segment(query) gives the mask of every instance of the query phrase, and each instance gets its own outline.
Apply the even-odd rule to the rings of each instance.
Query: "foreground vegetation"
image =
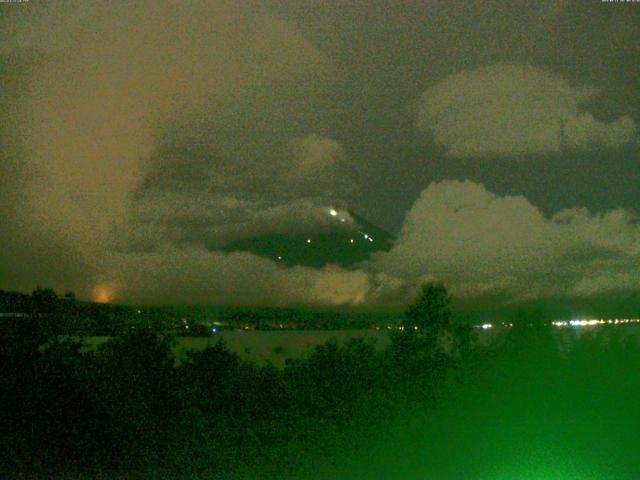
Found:
[[[284,370],[268,366],[260,368],[242,361],[222,344],[191,355],[190,360],[175,368],[169,339],[150,330],[137,330],[109,341],[97,354],[82,353],[79,344],[67,341],[53,343],[47,350],[38,349],[38,343],[24,339],[2,347],[2,391],[8,393],[0,406],[2,464],[7,471],[46,475],[89,471],[112,475],[136,472],[142,476],[205,471],[225,479],[253,466],[280,472],[292,467],[292,458],[337,447],[344,431],[373,429],[404,404],[429,400],[453,363],[442,354],[425,352],[418,341],[403,339],[381,354],[361,338],[340,346],[332,342],[319,346],[310,358],[288,362]]]
[[[417,328],[395,333],[388,349],[379,352],[364,340],[319,345],[308,358],[287,361],[285,368],[257,367],[229,352],[223,343],[191,355],[177,367],[171,352],[172,338],[151,329],[136,329],[113,338],[96,353],[82,353],[79,342],[56,341],[46,349],[40,348],[47,335],[39,331],[37,318],[24,319],[23,328],[4,334],[0,347],[0,429],[0,476],[8,478],[77,478],[370,479],[529,478],[522,472],[554,467],[539,478],[638,478],[636,435],[640,422],[635,406],[640,395],[640,383],[636,374],[640,361],[640,350],[629,330],[602,330],[599,335],[584,335],[570,350],[560,348],[548,329],[515,328],[501,341],[479,349],[466,329],[451,325],[447,291],[425,288],[421,297],[406,313]],[[608,469],[587,455],[591,450],[609,453]],[[584,476],[587,466],[601,476]],[[580,460],[577,466],[565,460],[570,450],[573,461]]]

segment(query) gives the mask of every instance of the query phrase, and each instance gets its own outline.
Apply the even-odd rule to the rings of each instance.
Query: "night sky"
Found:
[[[308,305],[373,307],[404,304],[422,281],[442,280],[458,299],[491,298],[501,304],[549,299],[574,305],[602,298],[640,298],[640,141],[640,4],[627,2],[490,0],[440,1],[272,1],[107,2],[33,1],[0,5],[0,289],[29,292],[39,285],[77,292],[80,298],[129,303]],[[331,228],[333,207],[346,217],[349,209],[398,236],[394,247],[350,268],[287,266],[245,252],[223,253],[225,243],[258,235],[321,232]]]

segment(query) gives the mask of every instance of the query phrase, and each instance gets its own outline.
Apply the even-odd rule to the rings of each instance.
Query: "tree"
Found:
[[[38,288],[32,292],[33,310],[39,314],[48,313],[46,314],[54,313],[58,304],[58,297],[54,290],[49,288]]]
[[[404,329],[391,333],[391,345],[389,351],[389,358],[391,362],[392,370],[400,382],[404,382],[408,389],[405,393],[413,398],[423,400],[433,394],[432,386],[437,382],[442,379],[451,363],[450,350],[455,347],[456,338],[450,321],[452,316],[450,306],[451,298],[443,284],[435,283],[425,283],[421,288],[420,294],[404,313],[406,318]],[[416,383],[422,386],[418,389],[415,388]]]
[[[445,329],[450,326],[451,314],[451,298],[444,284],[429,282],[424,284],[418,297],[408,308],[405,313],[410,329],[417,327],[419,331],[425,335],[432,335],[436,336]]]
[[[73,291],[69,291],[65,293],[62,298],[65,300],[73,302],[75,302],[76,298],[76,296],[74,292]]]

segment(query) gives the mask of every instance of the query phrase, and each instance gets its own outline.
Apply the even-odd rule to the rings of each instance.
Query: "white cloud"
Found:
[[[487,293],[508,294],[513,298],[536,297],[547,295],[583,295],[587,292],[596,293],[613,289],[640,288],[640,275],[626,275],[636,270],[640,257],[640,227],[628,211],[616,210],[600,214],[591,214],[585,209],[568,209],[548,218],[522,196],[498,196],[489,192],[481,185],[472,182],[444,181],[433,184],[424,190],[407,215],[396,244],[390,252],[375,254],[368,267],[405,279],[409,284],[428,279],[444,281],[457,294],[467,296]],[[625,276],[625,282],[617,282],[621,275]]]
[[[86,285],[109,285],[115,301],[162,303],[176,302],[287,305],[299,304],[324,306],[405,305],[421,282],[429,280],[443,281],[456,297],[472,297],[480,295],[502,295],[513,301],[546,297],[587,297],[619,290],[640,289],[640,226],[631,212],[620,210],[594,214],[583,208],[566,209],[548,218],[523,196],[499,196],[470,181],[444,181],[428,186],[408,212],[396,243],[389,252],[379,252],[352,270],[331,265],[319,269],[299,266],[287,268],[270,260],[247,253],[212,252],[202,247],[203,239],[231,238],[239,232],[281,229],[284,234],[295,230],[297,221],[306,221],[318,228],[325,222],[336,221],[326,207],[316,209],[305,200],[296,205],[282,205],[261,209],[250,203],[220,198],[220,205],[237,212],[237,222],[227,216],[200,238],[188,243],[172,236],[175,232],[160,231],[155,238],[146,230],[141,237],[153,237],[150,249],[101,251],[92,256],[89,270],[96,273]]]
[[[188,302],[210,304],[284,305],[355,306],[382,300],[389,290],[401,286],[399,280],[390,278],[383,274],[373,275],[360,270],[348,270],[332,265],[319,269],[298,266],[286,269],[270,260],[242,252],[230,253],[209,252],[201,248],[191,247],[182,248],[167,246],[157,251],[142,253],[113,253],[102,259],[104,273],[94,281],[99,285],[108,285],[114,301],[142,302],[171,304]]]
[[[436,143],[444,147],[449,155],[461,157],[495,155],[502,156],[557,152],[564,148],[590,148],[597,144],[613,148],[635,140],[636,125],[630,117],[624,116],[610,123],[601,122],[583,108],[585,103],[597,93],[593,88],[572,86],[567,81],[552,73],[532,66],[511,64],[497,64],[451,75],[427,90],[423,95],[419,105],[417,123],[419,127],[432,133]]]

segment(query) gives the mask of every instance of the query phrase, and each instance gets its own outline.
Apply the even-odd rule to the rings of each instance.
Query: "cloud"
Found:
[[[292,155],[292,161],[286,168],[285,177],[290,188],[292,183],[294,187],[303,187],[308,192],[312,192],[318,195],[326,195],[326,192],[336,192],[344,187],[344,178],[340,168],[345,160],[345,153],[341,145],[334,140],[312,134],[301,138],[293,139],[290,143]]]
[[[336,227],[329,208],[338,208],[341,228],[356,228],[353,218],[338,205],[348,186],[345,151],[337,141],[314,133],[316,115],[314,99],[325,95],[333,79],[331,62],[290,23],[260,14],[236,2],[205,1],[171,4],[144,1],[129,5],[98,4],[78,10],[78,18],[58,25],[55,46],[37,54],[16,50],[14,70],[0,71],[15,94],[2,112],[0,173],[12,181],[0,191],[6,216],[1,240],[2,284],[29,291],[38,284],[76,291],[83,298],[105,293],[114,301],[182,303],[357,305],[386,298],[399,282],[383,275],[329,266],[319,269],[296,267],[287,269],[266,259],[245,253],[226,254],[215,250],[236,239],[269,233],[323,232]],[[29,43],[30,27],[37,29],[64,10],[36,6],[22,21],[21,43]],[[33,46],[44,44],[34,36]]]
[[[409,284],[428,279],[443,281],[458,295],[503,294],[513,299],[534,298],[546,296],[579,296],[640,287],[640,274],[635,274],[640,257],[640,226],[630,212],[619,209],[594,215],[582,208],[562,210],[550,218],[545,216],[525,198],[520,196],[498,196],[486,190],[482,185],[468,181],[443,181],[429,186],[408,212],[396,244],[388,253],[381,252],[374,255],[367,267],[406,280]]]
[[[270,106],[255,96],[274,86],[308,94],[313,90],[312,76],[321,78],[330,67],[321,54],[294,28],[284,22],[266,17],[253,18],[249,12],[231,2],[193,2],[173,5],[142,2],[126,7],[104,4],[95,8],[62,52],[36,66],[28,84],[29,99],[17,120],[32,153],[28,167],[38,173],[29,196],[35,216],[46,209],[49,228],[58,236],[57,226],[78,243],[89,233],[106,244],[114,224],[128,221],[130,195],[144,179],[152,163],[163,157],[165,144],[178,145],[173,151],[185,162],[215,163],[214,152],[226,157],[220,166],[236,165],[238,170],[250,167],[240,151],[225,156],[224,148],[200,151],[200,158],[191,158],[180,142],[210,132],[208,121],[192,122],[193,118],[224,117],[235,97],[252,100],[254,111],[268,110]],[[193,135],[187,139],[171,133],[176,125],[186,125]],[[213,133],[210,144],[225,143]],[[190,175],[197,177],[201,172],[195,167]]]
[[[114,301],[158,304],[187,303],[215,304],[355,306],[383,301],[389,290],[397,289],[402,283],[383,274],[373,275],[360,270],[348,270],[332,265],[318,269],[303,267],[285,268],[268,259],[241,252],[227,254],[207,251],[201,248],[167,246],[157,251],[147,252],[111,253],[105,263],[106,269],[101,277],[96,278],[95,283],[109,290]]]
[[[586,149],[601,146],[614,148],[633,141],[636,135],[636,126],[632,118],[625,116],[608,123],[596,119],[584,107],[597,93],[593,88],[572,86],[567,81],[548,71],[528,65],[506,64],[498,64],[450,75],[427,90],[419,102],[417,124],[421,129],[431,132],[436,143],[444,147],[448,155],[461,157],[525,155],[556,152],[566,148]]]
[[[191,193],[158,192],[137,203],[137,220],[119,235],[119,249],[149,249],[164,242],[205,246],[210,249],[220,248],[236,240],[269,234],[295,235],[305,233],[309,234],[332,231],[336,229],[357,231],[357,224],[348,211],[337,209],[338,215],[334,217],[329,213],[333,206],[325,204],[314,198],[305,197],[285,202],[279,202],[239,200],[235,197],[215,196]]]
[[[0,29],[3,42],[0,74],[5,102],[0,102],[0,174],[5,181],[0,188],[0,287],[28,290],[39,284],[89,295],[96,285],[113,290],[114,299],[121,301],[346,305],[405,302],[408,290],[426,278],[443,279],[462,295],[501,291],[534,296],[549,291],[578,295],[637,285],[638,234],[634,218],[623,210],[594,215],[583,209],[566,210],[549,219],[523,197],[497,197],[476,184],[440,183],[428,188],[409,213],[396,248],[352,269],[285,267],[249,254],[225,254],[215,250],[233,240],[268,233],[322,232],[334,227],[328,209],[348,204],[351,167],[375,190],[384,174],[384,199],[400,173],[378,168],[386,156],[370,138],[370,112],[388,113],[387,108],[371,108],[369,95],[382,77],[368,78],[357,69],[392,72],[360,61],[352,72],[343,53],[371,51],[370,36],[344,36],[345,44],[327,56],[295,24],[280,18],[294,18],[323,45],[327,45],[305,16],[268,17],[266,8],[230,1],[90,3],[73,1],[30,4],[29,9],[11,9],[11,29]],[[587,108],[596,91],[576,86],[535,67],[502,64],[452,75],[425,92],[420,104],[418,121],[450,155],[507,155],[619,146],[635,139],[636,125],[628,116],[605,122]],[[475,31],[451,28],[448,20],[429,44],[468,60],[468,34],[484,37],[484,30],[495,30],[493,20]],[[367,145],[356,168],[333,132],[351,133],[354,142]],[[465,25],[472,16],[442,7],[426,12]],[[373,56],[371,62],[392,57],[398,46],[392,42]],[[482,1],[466,9],[478,16],[490,11]],[[532,18],[549,9],[549,2],[538,9],[525,9]],[[490,48],[502,51],[504,42],[500,33]],[[551,11],[540,23],[552,22],[557,12]],[[341,209],[348,228],[352,219]]]
[[[202,1],[172,4],[144,1],[128,5],[100,3],[79,10],[78,19],[58,24],[54,48],[37,53],[16,50],[1,72],[12,101],[1,107],[0,174],[12,181],[0,191],[1,199],[20,199],[0,207],[3,215],[2,258],[3,282],[21,270],[39,270],[38,281],[68,289],[105,270],[105,251],[152,250],[172,243],[219,244],[224,236],[250,235],[273,226],[283,229],[287,214],[310,225],[320,218],[318,189],[335,179],[334,169],[344,162],[341,148],[335,141],[293,128],[291,124],[314,116],[313,102],[331,82],[333,68],[329,60],[290,23],[258,13],[236,2]],[[21,43],[28,43],[29,33],[65,11],[35,5],[14,27]],[[296,184],[286,184],[289,173],[296,171]],[[25,259],[39,262],[40,267],[26,268]],[[327,183],[309,181],[308,176],[318,179],[320,172]],[[82,265],[83,274],[77,277],[75,265]],[[8,284],[25,287],[22,279]]]
[[[329,215],[329,210],[336,207],[340,211],[340,227],[355,230],[357,226],[347,211],[338,208],[348,189],[348,175],[344,172],[345,156],[342,147],[334,140],[313,134],[294,138],[284,144],[279,152],[269,158],[268,153],[256,160],[239,157],[218,161],[214,147],[208,146],[197,152],[190,151],[188,145],[175,146],[169,150],[160,149],[150,160],[143,182],[135,192],[135,200],[131,205],[131,219],[128,231],[122,230],[117,237],[122,249],[130,239],[134,248],[149,248],[155,243],[166,241],[204,245],[211,249],[221,247],[235,240],[267,234],[295,234],[324,232],[335,229],[339,218]]]

